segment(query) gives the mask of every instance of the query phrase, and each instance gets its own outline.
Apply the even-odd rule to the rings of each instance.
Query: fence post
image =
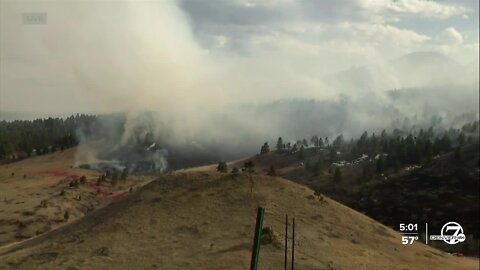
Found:
[[[288,215],[286,215],[285,222],[285,242],[284,259],[284,270],[287,270],[288,252]]]
[[[265,209],[262,207],[258,207],[257,212],[254,240],[252,251],[251,264],[250,269],[253,270],[257,270],[259,257],[260,246],[261,236],[263,225],[263,220]]]
[[[292,252],[291,265],[291,269],[294,270],[294,258],[295,250],[294,252],[295,246],[295,218],[293,218],[292,225]]]

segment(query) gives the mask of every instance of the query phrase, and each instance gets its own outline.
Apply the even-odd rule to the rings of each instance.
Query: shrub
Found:
[[[277,236],[274,232],[271,226],[267,226],[269,227],[265,227],[262,229],[261,244],[264,245],[272,244],[275,247],[280,247],[281,245],[278,240],[277,237]]]
[[[34,214],[34,212],[30,211],[23,211],[22,214],[24,216],[33,216]]]
[[[47,200],[42,200],[40,203],[40,207],[45,208],[47,207]]]
[[[74,188],[78,187],[79,185],[79,181],[75,179],[71,181],[70,180],[69,187]]]
[[[253,161],[246,161],[245,163],[244,161],[244,166],[247,172],[249,173],[253,173],[254,171],[254,165]]]
[[[16,222],[19,229],[24,229],[28,226],[27,225],[25,222],[18,220]]]
[[[82,175],[80,178],[80,184],[85,184],[87,179],[86,180],[86,176]]]
[[[221,172],[225,172],[226,173],[228,169],[227,166],[226,162],[219,162],[217,168],[217,170]]]
[[[267,174],[270,176],[274,176],[276,175],[276,171],[274,166],[272,165],[271,165],[269,170]]]
[[[68,210],[66,210],[64,214],[64,220],[67,221],[69,220],[69,217],[70,215]]]
[[[315,190],[314,195],[317,196],[317,197],[319,201],[322,205],[328,202],[326,201],[324,196],[323,195],[319,190]]]
[[[98,177],[96,185],[99,186],[104,182],[106,181],[106,176],[102,174],[103,175],[101,175]]]

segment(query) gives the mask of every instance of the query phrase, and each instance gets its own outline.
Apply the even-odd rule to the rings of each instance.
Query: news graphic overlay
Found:
[[[400,223],[399,226],[399,231],[402,236],[402,240],[401,240],[403,245],[410,245],[414,243],[414,241],[415,241],[419,240],[418,225],[419,224],[413,223]]]
[[[47,13],[43,12],[31,12],[29,13],[22,13],[21,15],[22,23],[25,25],[40,25],[47,24]]]
[[[459,223],[451,221],[452,222],[447,222],[442,228],[440,234],[441,235],[430,235],[430,240],[442,240],[446,243],[452,245],[454,245],[465,241],[466,239],[463,228]]]

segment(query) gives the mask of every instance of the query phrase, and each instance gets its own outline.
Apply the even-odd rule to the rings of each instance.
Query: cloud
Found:
[[[427,19],[427,23],[450,18],[472,12],[469,7],[457,2],[440,2],[417,0],[382,0],[378,1],[358,0],[353,1],[335,0],[318,1],[312,0],[290,1],[228,1],[214,0],[206,3],[195,1],[180,1],[181,6],[191,20],[194,35],[202,47],[213,52],[228,53],[236,53],[247,57],[265,52],[278,51],[285,49],[285,53],[299,55],[303,53],[305,57],[316,57],[330,62],[329,55],[324,53],[343,49],[348,60],[343,60],[340,55],[331,56],[336,58],[335,65],[329,67],[337,70],[348,68],[348,62],[362,65],[372,59],[385,59],[398,57],[402,54],[418,50],[423,51],[433,49],[434,36],[411,27],[407,28],[395,24],[400,21],[405,21]],[[219,36],[223,40],[228,40],[228,44],[223,41],[219,47]]]
[[[454,27],[449,27],[445,29],[440,34],[438,37],[439,42],[446,45],[459,45],[463,43],[464,39],[461,33],[457,31]]]
[[[205,2],[182,0],[179,5],[191,16],[195,26],[199,24],[248,25],[262,25],[272,23],[288,21],[294,22],[305,21],[326,23],[350,21],[355,22],[369,22],[382,23],[391,21],[406,20],[413,18],[424,18],[442,20],[472,12],[473,11],[458,2],[440,3],[435,1],[423,0],[326,0],[319,1],[315,0],[301,0],[297,1],[287,0],[279,1],[241,0],[233,1],[213,0]]]
[[[446,19],[455,16],[462,15],[471,11],[466,8],[457,4],[448,4],[440,3],[436,1],[422,0],[384,0],[382,1],[365,1],[370,4],[366,6],[373,5],[378,6],[380,11],[385,11],[389,14],[401,16],[406,15],[411,15],[419,17],[431,18],[436,19]]]

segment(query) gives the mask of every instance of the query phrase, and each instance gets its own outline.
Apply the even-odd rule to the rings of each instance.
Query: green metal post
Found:
[[[260,247],[261,236],[263,225],[263,221],[265,209],[261,207],[258,207],[257,212],[257,216],[255,229],[255,233],[253,246],[252,251],[251,264],[250,269],[253,270],[257,270],[259,257]]]

